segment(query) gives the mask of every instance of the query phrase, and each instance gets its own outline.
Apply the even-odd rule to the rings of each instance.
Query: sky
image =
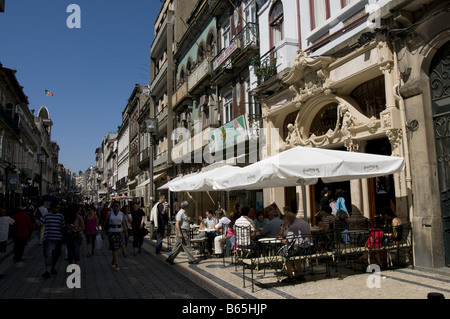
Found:
[[[122,113],[133,90],[136,83],[143,85],[148,84],[150,79],[149,62],[150,47],[154,38],[154,22],[162,4],[159,0],[130,0],[126,1],[112,0],[6,0],[4,13],[0,13],[0,62],[4,67],[17,70],[16,76],[29,102],[28,106],[37,115],[40,108],[45,105],[53,122],[51,141],[57,142],[60,148],[59,162],[74,173],[83,172],[91,166],[95,166],[95,149],[101,146],[102,138],[109,133],[115,133],[122,122]],[[70,8],[71,3],[79,6],[79,20],[76,16],[77,12]],[[54,96],[45,96],[45,90],[52,92]],[[79,27],[69,28],[79,21]]]

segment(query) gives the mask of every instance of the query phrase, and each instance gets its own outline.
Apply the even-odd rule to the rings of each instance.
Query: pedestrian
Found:
[[[11,217],[15,220],[14,227],[13,239],[14,245],[13,249],[14,257],[14,261],[18,262],[22,260],[26,244],[32,233],[34,229],[33,224],[30,217],[25,212],[22,206],[18,206],[16,209],[16,213]]]
[[[36,223],[36,221],[46,214],[48,213],[48,209],[44,206],[44,201],[40,201],[36,208],[34,212],[34,220],[37,226],[37,230],[39,243],[41,246],[43,243],[43,237],[45,229],[44,230],[45,226],[44,225],[40,225]]]
[[[105,221],[106,216],[111,210],[108,206],[108,202],[105,202],[99,212],[99,223],[102,228],[103,229]]]
[[[342,189],[337,189],[335,195],[336,199],[335,203],[337,215],[338,218],[339,216],[338,211],[340,210],[344,212],[348,218],[350,216],[346,206],[344,195],[344,190]],[[349,226],[345,219],[339,219],[341,230],[342,231],[347,231]],[[347,244],[349,243],[349,235],[345,233],[341,236],[344,243]]]
[[[67,209],[65,216],[66,227],[65,236],[64,237],[67,249],[67,254],[68,264],[75,264],[79,265],[80,261],[80,250],[82,242],[82,233],[85,229],[84,221],[81,215],[82,206],[78,204],[71,204]]]
[[[169,207],[165,197],[165,195],[160,195],[159,198],[159,202],[157,208],[157,218],[158,220],[156,232],[156,254],[157,254],[161,253],[162,249],[162,245],[166,228],[169,218],[168,219],[169,211]]]
[[[121,247],[122,243],[122,234],[123,230],[128,238],[128,232],[126,226],[124,214],[120,210],[120,205],[118,201],[114,201],[112,204],[112,210],[106,216],[104,226],[105,226],[102,230],[102,237],[104,237],[107,229],[107,234],[109,242],[109,248],[112,252],[112,265],[116,270],[120,270],[118,263],[118,251]]]
[[[9,230],[11,226],[15,223],[15,220],[11,218],[12,217],[6,215],[6,211],[7,210],[2,207],[0,207],[0,261],[2,256],[6,251],[6,248],[9,235]],[[1,273],[0,275],[0,279],[2,277]]]
[[[64,216],[60,213],[61,205],[60,203],[55,201],[51,203],[50,212],[44,215],[36,221],[37,223],[45,227],[43,238],[43,252],[45,261],[46,271],[42,275],[46,280],[52,276],[57,274],[55,267],[61,255],[63,234],[65,227],[65,223]]]
[[[99,225],[99,220],[94,206],[90,205],[87,209],[87,214],[85,218],[85,231],[87,247],[88,253],[87,252],[87,257],[94,255],[96,239],[97,233],[98,235]]]
[[[123,213],[125,218],[126,228],[127,231],[125,233],[125,229],[123,230],[122,235],[122,253],[124,257],[127,257],[126,250],[128,243],[128,238],[132,233],[131,225],[132,223],[132,217],[130,213],[130,209],[129,205],[124,205],[121,210]],[[128,234],[128,236],[125,235]]]
[[[145,214],[143,210],[141,209],[137,203],[133,203],[131,211],[132,224],[133,236],[133,242],[134,254],[136,257],[138,251],[140,253],[142,252],[142,248],[144,236],[145,220]]]
[[[171,264],[174,264],[174,260],[182,249],[186,253],[190,264],[197,264],[199,260],[196,260],[194,256],[191,248],[190,237],[190,218],[187,213],[189,205],[187,201],[182,201],[180,204],[180,209],[176,216],[175,220],[176,220],[177,241],[174,246],[166,261]]]

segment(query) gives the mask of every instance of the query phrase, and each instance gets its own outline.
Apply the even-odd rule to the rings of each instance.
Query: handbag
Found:
[[[102,247],[103,241],[102,237],[100,233],[97,233],[95,241],[95,248],[97,249],[101,249]]]
[[[144,226],[141,230],[142,232],[142,236],[144,237],[149,233],[148,229]]]
[[[338,209],[336,213],[336,217],[340,220],[342,221],[346,221],[347,217],[348,219],[348,214],[344,211],[340,209]]]

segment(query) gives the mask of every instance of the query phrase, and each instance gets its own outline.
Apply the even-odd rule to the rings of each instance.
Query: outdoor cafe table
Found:
[[[282,247],[283,245],[282,239],[278,238],[273,238],[266,237],[262,238],[259,238],[257,241],[261,253],[265,253],[269,255],[274,255],[277,253],[278,249]]]

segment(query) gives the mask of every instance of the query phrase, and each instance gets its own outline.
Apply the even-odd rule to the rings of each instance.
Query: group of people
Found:
[[[236,204],[233,211],[228,215],[223,209],[219,209],[214,212],[211,210],[207,210],[204,216],[199,216],[199,223],[197,239],[206,238],[206,241],[197,241],[198,255],[213,257],[230,256],[231,252],[237,247],[238,243],[235,227],[243,224],[251,226],[253,236],[257,234],[261,237],[275,237],[280,234],[283,222],[281,218],[281,213],[275,203],[266,208],[264,213],[257,213],[253,207],[246,206],[242,207],[240,204]],[[191,245],[191,219],[188,214],[189,206],[187,200],[180,203],[181,208],[175,218],[175,226],[177,234],[177,242],[166,260],[168,263],[173,264],[176,257],[183,249],[186,253],[190,263],[198,263],[198,259],[196,258]]]
[[[0,208],[0,257],[5,253],[8,239],[13,239],[13,258],[15,262],[22,261],[26,245],[36,230],[39,244],[43,246],[43,253],[45,265],[45,271],[41,276],[46,279],[57,274],[56,266],[64,250],[68,264],[80,264],[81,254],[81,247],[84,239],[86,240],[87,252],[87,258],[95,255],[96,244],[102,244],[104,239],[108,239],[109,248],[112,252],[112,266],[119,271],[118,259],[119,251],[122,250],[123,257],[127,257],[126,250],[129,236],[133,236],[134,255],[140,254],[144,236],[148,233],[145,227],[145,212],[134,202],[131,207],[127,205],[120,207],[119,201],[113,201],[110,205],[106,202],[101,209],[92,205],[72,203],[65,205],[57,201],[52,201],[49,208],[45,207],[43,201],[34,206],[30,203],[18,206],[12,216],[8,216],[7,212],[4,208]]]

